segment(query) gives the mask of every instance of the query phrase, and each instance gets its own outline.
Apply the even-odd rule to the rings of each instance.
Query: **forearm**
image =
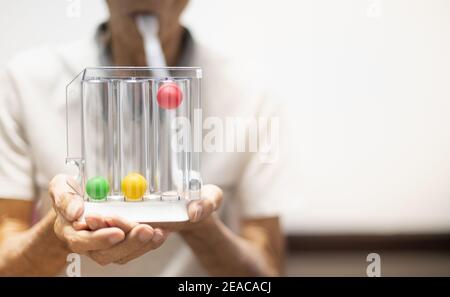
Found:
[[[52,210],[39,222],[28,230],[22,231],[7,230],[5,226],[8,222],[3,223],[0,232],[0,276],[33,276],[56,275],[64,267],[68,251],[65,246],[56,236],[53,228],[56,215]]]
[[[218,276],[277,276],[280,272],[277,268],[273,266],[268,254],[262,247],[234,233],[223,224],[217,217],[212,217],[194,230],[181,231],[180,234],[191,248],[202,264],[211,275]]]

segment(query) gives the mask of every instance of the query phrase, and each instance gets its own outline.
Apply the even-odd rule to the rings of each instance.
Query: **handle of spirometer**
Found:
[[[137,15],[136,18],[137,27],[140,32],[143,39],[147,63],[153,67],[167,67],[166,61],[158,35],[159,29],[159,25],[157,17],[152,15]],[[172,167],[171,174],[173,180],[177,182],[181,180],[180,175],[182,175],[179,168],[176,166],[175,162],[171,162]],[[162,69],[158,71],[161,75],[165,77],[169,77],[169,71]],[[171,159],[176,161],[177,157],[176,152],[172,152],[172,150],[168,150],[171,152]],[[173,116],[175,116],[175,112],[169,111],[168,112],[174,113]]]

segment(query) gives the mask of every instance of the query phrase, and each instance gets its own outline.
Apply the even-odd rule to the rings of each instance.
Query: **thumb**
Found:
[[[76,181],[66,175],[60,174],[53,178],[49,185],[49,193],[53,201],[53,206],[56,212],[64,216],[67,221],[72,222],[78,219],[83,214],[84,208],[84,201],[83,201],[81,188],[76,182]]]

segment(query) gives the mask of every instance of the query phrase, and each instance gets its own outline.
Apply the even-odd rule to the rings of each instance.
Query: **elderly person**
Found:
[[[258,116],[258,112],[270,114],[261,91],[244,85],[245,77],[237,76],[240,71],[233,71],[229,62],[214,55],[204,47],[194,42],[189,32],[180,23],[179,18],[187,4],[188,0],[122,0],[109,0],[110,19],[98,28],[94,38],[59,47],[46,47],[22,53],[10,61],[0,75],[0,275],[53,275],[64,274],[67,255],[74,252],[81,254],[81,272],[83,276],[96,275],[147,275],[151,276],[198,275],[278,276],[282,271],[283,239],[278,216],[273,207],[276,203],[277,193],[269,186],[279,178],[276,164],[261,164],[254,153],[202,153],[202,172],[205,181],[218,185],[205,185],[202,191],[203,199],[191,202],[188,207],[189,222],[171,225],[153,225],[131,222],[115,217],[88,216],[83,224],[78,220],[83,213],[83,202],[64,165],[65,151],[65,108],[64,87],[84,67],[101,65],[152,66],[152,61],[146,61],[145,46],[134,17],[140,14],[152,14],[157,16],[159,23],[159,36],[167,64],[173,66],[200,66],[205,70],[204,114],[224,118],[228,116]],[[222,203],[223,213],[219,216],[216,212]]]

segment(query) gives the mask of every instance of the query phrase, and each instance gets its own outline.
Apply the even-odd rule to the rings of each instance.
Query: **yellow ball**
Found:
[[[145,178],[141,175],[137,173],[130,173],[124,178],[123,179],[121,185],[122,191],[127,200],[136,201],[141,200],[145,193],[147,188],[147,182]]]

